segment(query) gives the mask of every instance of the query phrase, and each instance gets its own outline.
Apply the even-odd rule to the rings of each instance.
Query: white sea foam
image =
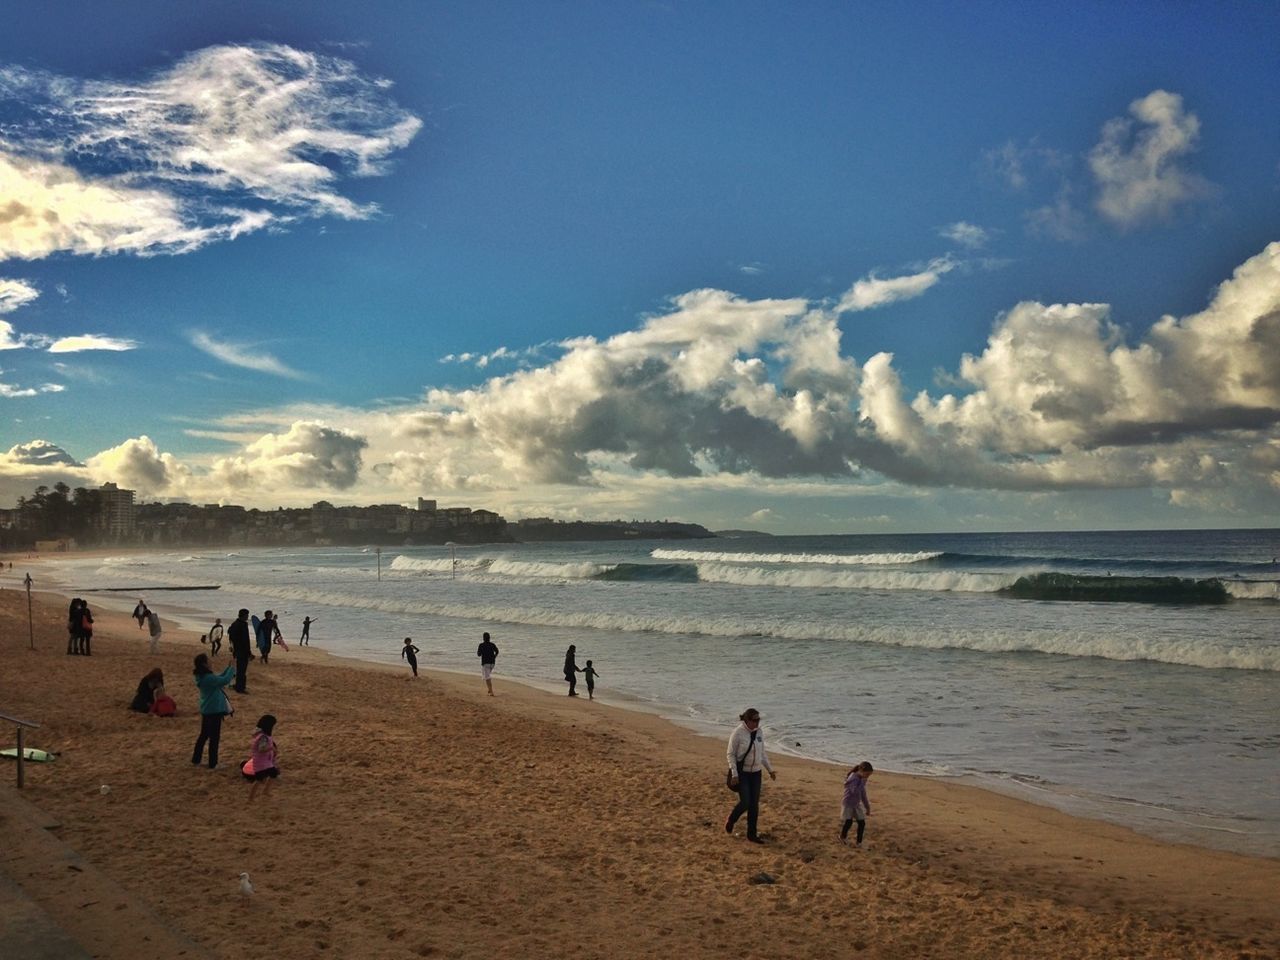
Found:
[[[798,588],[909,590],[980,592],[993,592],[1012,585],[1021,574],[1015,573],[988,574],[953,571],[936,571],[920,573],[903,570],[860,571],[856,570],[825,570],[820,568],[774,569],[717,563],[698,563],[698,574],[701,581],[744,585]]]
[[[612,569],[617,565],[586,562],[578,563],[516,561],[503,558],[496,558],[488,565],[488,573],[514,577],[531,578],[584,579],[595,577]]]
[[[744,617],[736,613],[689,615],[587,610],[431,601],[371,594],[345,594],[319,589],[283,585],[270,588],[272,598],[377,611],[399,615],[438,616],[477,621],[617,631],[727,637],[751,636],[772,639],[870,643],[922,649],[966,649],[984,652],[1033,652],[1124,661],[1147,660],[1198,667],[1280,671],[1280,645],[1249,641],[1236,646],[1207,645],[1199,641],[1151,637],[1102,636],[1089,631],[1050,631],[937,629],[932,631],[896,626],[792,617]],[[228,593],[261,592],[263,586],[250,584],[223,584]]]
[[[1280,599],[1280,582],[1274,581],[1244,581],[1222,580],[1223,585],[1230,596],[1240,599],[1259,600],[1275,600]]]
[[[941,556],[942,552],[878,553],[853,555],[808,553],[751,553],[721,552],[657,548],[650,553],[653,559],[680,561],[738,563],[849,565],[861,566],[910,564],[933,559]]]
[[[615,565],[588,562],[578,563],[520,561],[499,557],[478,557],[458,558],[456,569],[451,558],[412,558],[405,556],[397,556],[390,565],[392,570],[450,573],[455,570],[461,574],[482,572],[489,575],[536,581],[551,579],[589,579],[613,569]]]
[[[438,558],[414,558],[401,555],[394,558],[390,565],[390,569],[398,571],[413,571],[433,573],[449,573],[454,571],[461,572],[480,569],[487,565],[489,561],[483,558],[458,558],[455,562],[448,557]]]

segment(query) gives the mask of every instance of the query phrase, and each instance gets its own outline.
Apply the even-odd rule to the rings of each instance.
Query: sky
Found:
[[[677,519],[776,534],[1280,526],[1280,16],[1271,4],[618,2],[225,2],[175,6],[167,2],[19,4],[0,33],[0,507],[44,484],[117,482],[148,500],[275,505],[413,503],[420,496],[524,517]]]

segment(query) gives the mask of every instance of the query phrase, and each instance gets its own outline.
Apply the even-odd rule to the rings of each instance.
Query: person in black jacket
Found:
[[[584,672],[576,666],[576,645],[570,645],[566,653],[564,668],[564,676],[569,685],[568,696],[573,697],[577,696],[576,689],[576,672]]]
[[[249,611],[246,607],[239,610],[236,621],[231,624],[227,631],[227,635],[230,642],[235,663],[236,671],[234,690],[239,693],[246,694],[247,664],[252,659],[248,619]]]

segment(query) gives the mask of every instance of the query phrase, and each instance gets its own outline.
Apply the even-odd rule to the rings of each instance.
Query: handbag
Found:
[[[749,755],[753,748],[755,743],[758,731],[753,731],[746,751],[736,762],[736,772],[740,774],[747,755]],[[728,790],[735,793],[739,793],[739,783],[735,783],[735,779],[734,771],[726,771],[726,776],[725,785]]]

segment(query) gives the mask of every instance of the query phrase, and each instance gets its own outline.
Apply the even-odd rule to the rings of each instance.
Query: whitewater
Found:
[[[76,589],[96,603],[131,609],[137,596],[91,592],[106,587],[137,587],[162,616],[198,630],[242,607],[277,610],[288,640],[296,639],[303,614],[316,618],[312,642],[340,655],[396,664],[403,637],[412,635],[425,667],[473,672],[480,631],[490,630],[501,648],[499,675],[557,691],[564,648],[571,643],[603,673],[605,700],[655,710],[702,731],[719,734],[747,704],[761,709],[775,741],[793,752],[841,762],[868,759],[889,770],[965,779],[1080,814],[1109,819],[1161,837],[1280,856],[1280,629],[1278,531],[1195,531],[1172,533],[765,537],[735,540],[487,545],[464,547],[347,548],[190,550],[55,560],[48,568],[63,588]],[[1038,600],[1036,590],[1065,581],[1083,600]],[[1107,602],[1107,597],[1136,584],[1159,602]],[[145,593],[148,586],[208,586],[220,591]],[[1014,599],[1015,584],[1034,599]]]

